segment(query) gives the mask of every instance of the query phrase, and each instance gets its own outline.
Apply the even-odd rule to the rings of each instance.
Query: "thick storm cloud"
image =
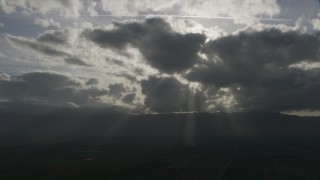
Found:
[[[160,112],[177,112],[182,111],[186,112],[195,111],[199,111],[203,110],[204,106],[204,97],[201,93],[197,92],[193,92],[188,86],[181,83],[176,79],[172,77],[160,78],[151,76],[146,80],[141,81],[142,93],[146,96],[145,101],[145,105],[153,111]]]
[[[206,39],[204,35],[195,33],[183,34],[174,32],[170,25],[163,20],[154,18],[156,19],[147,19],[145,22],[141,23],[134,22],[125,24],[115,23],[116,28],[112,30],[101,30],[103,29],[88,30],[84,32],[84,36],[104,48],[110,48],[116,50],[121,53],[125,51],[128,45],[138,48],[148,63],[153,67],[165,73],[170,73],[181,72],[189,68],[200,59],[198,52]]]
[[[47,72],[30,72],[32,73],[27,73],[10,77],[9,79],[4,79],[0,80],[0,99],[11,102],[30,102],[42,104],[42,103],[49,104],[61,104],[70,102],[81,105],[86,104],[93,102],[97,103],[100,102],[100,97],[107,94],[107,90],[99,89],[95,87],[85,88],[82,87],[80,82],[76,81],[65,75]]]
[[[242,32],[235,35],[231,35],[210,41],[204,44],[205,36],[198,34],[188,34],[184,35],[173,32],[171,28],[165,21],[158,19],[150,19],[142,23],[115,24],[117,28],[108,31],[99,29],[85,32],[84,35],[100,46],[113,49],[121,53],[126,51],[127,46],[136,46],[150,65],[165,73],[181,73],[187,80],[201,83],[204,87],[227,88],[230,95],[235,101],[233,109],[245,110],[277,111],[307,109],[319,109],[318,100],[319,81],[317,77],[320,69],[314,68],[309,70],[298,68],[297,64],[319,62],[320,37],[318,33],[310,34],[293,31],[284,32],[274,29],[252,32]],[[188,105],[192,91],[185,85],[173,78],[161,78],[151,77],[141,82],[142,92],[146,97],[144,105],[155,112],[191,111],[198,109],[203,109],[203,102],[192,108]],[[206,55],[208,61],[199,61],[198,51]],[[206,97],[213,97],[219,99],[218,94],[207,94]],[[218,107],[219,101],[214,106]]]
[[[320,98],[318,94],[320,87],[320,72],[319,68],[312,68],[307,70],[302,68],[298,68],[297,64],[304,62],[308,63],[319,62],[319,56],[320,38],[319,34],[302,34],[298,32],[283,32],[272,29],[259,32],[241,33],[238,35],[232,35],[208,42],[204,47],[203,51],[208,58],[207,62],[200,64],[185,76],[188,80],[200,82],[206,85],[211,85],[220,88],[230,88],[237,102],[240,109],[251,110],[259,110],[278,111],[300,109],[320,109],[319,103]]]

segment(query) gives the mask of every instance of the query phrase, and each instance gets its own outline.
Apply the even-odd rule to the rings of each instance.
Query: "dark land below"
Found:
[[[0,111],[0,179],[109,179],[113,180],[128,179],[175,179],[254,180],[319,180],[320,166],[320,118],[291,116],[277,113],[254,112],[246,113],[212,113],[150,114],[130,114],[118,112],[109,112],[100,110],[63,109],[51,111],[23,111],[18,113],[13,111]]]

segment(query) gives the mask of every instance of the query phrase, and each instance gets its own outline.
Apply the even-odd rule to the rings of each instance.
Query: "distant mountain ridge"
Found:
[[[159,143],[175,145],[182,145],[189,144],[194,145],[205,144],[216,141],[225,141],[230,140],[235,141],[242,140],[258,141],[266,140],[270,141],[283,139],[290,141],[294,140],[301,141],[318,140],[320,136],[320,118],[316,117],[303,117],[280,114],[281,113],[257,112],[221,113],[179,113],[157,114],[131,114],[91,109],[93,110],[84,111],[80,109],[62,109],[44,113],[39,112],[35,113],[25,112],[18,113],[10,112],[1,112],[0,129],[0,142],[51,142],[80,141],[84,140],[91,141],[100,140],[105,141],[133,143],[142,144],[155,143]]]

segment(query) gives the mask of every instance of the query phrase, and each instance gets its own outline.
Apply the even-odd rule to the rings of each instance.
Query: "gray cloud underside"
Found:
[[[74,55],[69,55],[68,57],[64,58],[64,62],[67,64],[82,66],[92,67],[91,66],[91,65],[85,62],[81,59],[78,57]]]
[[[204,110],[205,107],[203,94],[199,92],[195,92],[191,91],[189,87],[181,83],[176,79],[172,77],[168,78],[160,78],[151,76],[146,80],[141,81],[142,93],[146,96],[145,103],[146,107],[150,108],[150,110],[158,112],[175,112],[184,111],[182,112],[199,111]]]
[[[128,93],[130,94],[126,94],[122,99],[123,102],[127,104],[132,104],[136,97],[136,94],[134,93]]]
[[[273,29],[260,32],[248,33],[241,33],[235,36],[229,36],[221,38],[217,40],[211,41],[206,44],[202,51],[208,57],[209,61],[201,64],[198,68],[194,68],[192,72],[188,75],[189,79],[194,79],[199,78],[200,81],[207,83],[212,83],[220,87],[226,87],[238,83],[245,85],[253,84],[254,85],[265,86],[281,81],[288,76],[289,79],[296,71],[289,68],[289,66],[303,61],[314,62],[319,62],[320,34],[301,34],[297,32],[288,32],[284,33]],[[207,78],[199,77],[207,74]]]
[[[86,81],[88,82],[84,83],[88,86],[94,86],[99,84],[99,80],[94,78],[90,78],[89,80]]]
[[[133,22],[125,24],[115,23],[116,28],[112,30],[101,30],[103,29],[88,30],[84,32],[84,36],[98,45],[104,48],[110,48],[116,50],[120,53],[126,50],[127,46],[130,45],[138,48],[142,55],[151,66],[160,70],[166,73],[170,73],[181,72],[189,68],[201,58],[197,54],[205,40],[205,36],[201,34],[182,34],[174,32],[168,23],[161,19],[149,19],[142,23]]]
[[[125,66],[125,63],[122,61],[118,59],[110,58],[106,58],[106,62],[109,63],[117,65],[122,67]]]
[[[318,33],[314,34],[303,34],[296,32],[282,32],[272,29],[259,32],[247,33],[242,33],[232,36],[232,35],[208,42],[202,50],[210,60],[201,64],[184,76],[191,81],[200,82],[207,85],[212,85],[216,87],[226,87],[231,88],[239,107],[249,110],[260,110],[279,111],[297,109],[320,109],[319,103],[320,98],[318,93],[320,89],[320,72],[318,68],[307,70],[292,67],[292,65],[305,61],[310,63],[315,62],[319,62],[319,57],[320,37]]]
[[[230,92],[237,102],[235,109],[246,110],[256,110],[279,111],[297,109],[320,109],[319,103],[320,98],[318,94],[320,86],[319,77],[319,68],[308,70],[292,67],[296,64],[303,62],[310,63],[319,62],[320,33],[308,34],[293,31],[283,32],[275,29],[271,29],[255,32],[243,32],[236,35],[231,35],[204,43],[206,36],[199,34],[187,34],[183,35],[173,31],[167,23],[160,19],[149,19],[142,23],[116,24],[116,28],[112,30],[96,29],[92,31],[87,31],[83,34],[90,40],[102,47],[117,50],[120,54],[130,45],[138,48],[148,63],[163,73],[179,73],[190,81],[199,82],[205,87],[211,86],[217,89],[222,88],[229,88]],[[151,78],[141,82],[142,93],[146,95],[145,105],[152,110],[160,112],[189,110],[187,105],[189,90],[173,78],[164,79]],[[203,60],[197,55],[201,52],[206,56],[208,60]]]
[[[99,89],[95,87],[85,88],[81,86],[81,83],[65,75],[47,72],[32,72],[14,76],[9,79],[5,80],[0,80],[0,98],[7,101],[12,102],[29,102],[51,104],[56,104],[73,103],[81,105],[92,103],[101,103],[100,97],[106,95],[107,95],[108,91],[103,89]]]
[[[110,84],[109,87],[109,93],[108,95],[114,98],[118,98],[117,99],[121,97],[122,97],[123,93],[127,91],[127,88],[122,84],[124,83],[113,83],[115,84]]]
[[[208,101],[215,103],[215,107],[222,109],[221,97],[227,95],[218,90],[226,87],[237,103],[233,103],[235,110],[250,110],[279,111],[309,109],[313,110],[320,109],[320,98],[319,94],[320,86],[320,67],[315,67],[307,69],[300,68],[296,65],[300,63],[319,63],[320,33],[309,34],[292,31],[283,32],[274,29],[252,32],[244,32],[234,35],[230,35],[206,42],[206,37],[202,34],[181,34],[172,30],[169,24],[161,19],[149,19],[143,22],[115,23],[115,28],[111,30],[97,29],[84,31],[83,37],[103,48],[109,48],[125,55],[128,46],[136,47],[149,65],[159,70],[160,73],[169,74],[177,74],[192,82],[199,82],[201,91],[193,91],[189,86],[172,77],[156,77],[152,76],[147,79],[140,81],[133,73],[112,73],[133,82],[140,83],[142,93],[145,97],[145,107],[157,112],[188,111],[200,111],[208,109]],[[21,47],[26,47],[50,56],[61,57],[70,64],[87,65],[82,63],[81,59],[55,47],[67,44],[63,32],[49,31],[39,36],[36,40],[30,40],[13,36],[8,36],[9,41]],[[136,95],[129,95],[123,83],[117,83],[109,86],[109,96],[130,104]],[[107,59],[107,63],[112,63],[118,66],[125,67],[127,62],[115,59]],[[206,60],[198,56],[199,52],[206,56]],[[88,86],[95,85],[96,81],[88,82]],[[23,93],[16,96],[22,98]],[[136,75],[143,72],[136,71]]]

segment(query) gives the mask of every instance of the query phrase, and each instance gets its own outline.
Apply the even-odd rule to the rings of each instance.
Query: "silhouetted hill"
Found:
[[[172,146],[181,145],[185,145],[192,146],[213,144],[217,142],[257,142],[255,143],[282,141],[287,142],[302,141],[300,142],[313,141],[318,141],[320,135],[319,131],[320,127],[320,118],[314,117],[303,117],[293,116],[276,113],[257,112],[235,113],[180,113],[158,114],[129,114],[118,111],[114,113],[100,109],[88,109],[84,111],[83,109],[56,109],[52,111],[25,111],[18,113],[11,111],[2,111],[0,123],[0,138],[2,143],[29,143],[34,142],[41,143],[79,141],[89,142],[117,143],[127,145],[133,144],[148,145],[168,145]]]

